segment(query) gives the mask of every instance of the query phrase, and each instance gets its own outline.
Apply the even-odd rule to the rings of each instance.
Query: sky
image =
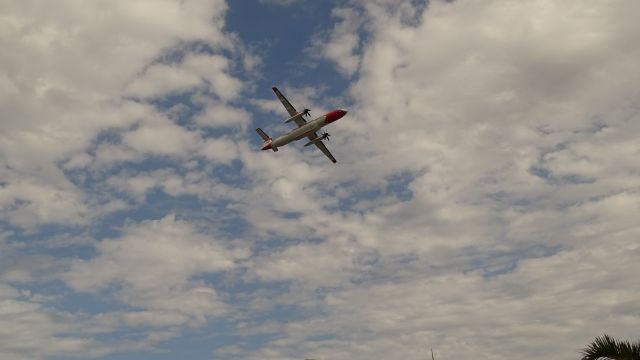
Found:
[[[640,2],[633,0],[431,0],[343,0],[204,0],[22,1],[0,1],[0,359],[316,359],[321,360],[428,359],[432,347],[437,359],[577,359],[581,348],[603,332],[624,339],[637,339],[640,322],[640,171],[640,39]],[[275,136],[288,130],[287,113],[270,90],[276,84],[297,108],[310,108],[315,117],[335,108],[349,108],[347,116],[325,128],[333,135],[328,146],[339,162],[334,165],[316,149],[292,143],[276,152],[262,152],[256,126]]]

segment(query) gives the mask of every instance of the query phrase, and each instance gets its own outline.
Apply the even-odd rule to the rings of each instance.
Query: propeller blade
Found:
[[[310,109],[306,108],[303,111],[303,116],[310,116]]]

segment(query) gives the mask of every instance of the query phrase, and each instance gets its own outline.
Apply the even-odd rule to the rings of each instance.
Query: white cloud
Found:
[[[238,151],[236,143],[228,139],[208,139],[201,145],[200,151],[207,159],[217,161],[223,163],[229,163],[233,160],[237,158]]]
[[[0,324],[0,358],[41,359],[49,357],[98,357],[112,352],[146,350],[179,334],[182,326],[202,326],[211,318],[226,314],[230,308],[210,282],[191,278],[234,269],[236,261],[246,256],[246,250],[228,246],[199,233],[192,225],[169,218],[127,227],[125,235],[97,242],[89,234],[98,228],[105,215],[139,204],[150,189],[158,187],[175,196],[186,193],[214,197],[226,192],[201,170],[184,175],[170,171],[130,173],[117,166],[159,156],[186,162],[206,156],[224,163],[235,157],[228,147],[203,139],[201,130],[183,127],[172,108],[164,113],[150,101],[164,95],[193,90],[199,96],[212,96],[224,106],[238,97],[246,85],[232,74],[235,70],[227,55],[250,67],[258,61],[242,47],[236,36],[223,31],[227,3],[221,0],[112,1],[100,4],[67,0],[44,4],[24,2],[1,5],[0,26],[0,106],[4,110],[0,128],[0,216],[4,227],[0,232]],[[82,307],[88,303],[67,288],[47,287],[52,279],[63,278],[74,290],[89,292],[81,297],[101,296],[109,302],[117,299],[113,309],[93,314]],[[98,256],[69,264],[69,258],[95,245]],[[119,341],[123,332],[133,329],[139,333],[135,339]],[[135,201],[123,200],[111,190],[117,189],[133,196]],[[199,144],[210,145],[207,154],[200,154]],[[95,334],[114,335],[115,340],[106,341]],[[121,284],[118,289],[109,288],[108,284]]]
[[[337,65],[340,72],[349,77],[356,73],[360,64],[360,56],[358,52],[361,40],[359,33],[360,29],[363,25],[363,17],[360,11],[355,8],[346,8],[337,8],[333,10],[332,15],[337,21],[327,39],[323,37],[317,38],[314,42],[312,47],[307,50],[311,55],[323,57],[333,62]]]
[[[230,61],[223,56],[199,54],[188,54],[179,64],[154,64],[147,68],[142,75],[138,77],[127,87],[126,95],[147,98],[157,97],[173,93],[185,92],[199,88],[210,90],[222,100],[232,100],[238,96],[243,87],[243,82],[229,74]]]
[[[124,133],[122,138],[123,144],[139,152],[154,155],[167,155],[178,156],[187,154],[193,151],[202,140],[200,134],[185,129],[164,118],[158,118],[143,124],[139,127],[129,132]]]
[[[637,3],[628,1],[561,3],[552,1],[430,2],[424,14],[408,2],[363,1],[353,5],[366,16],[367,41],[362,43],[358,78],[349,90],[355,104],[346,118],[333,125],[344,140],[330,143],[333,153],[342,154],[340,167],[314,167],[306,178],[292,172],[282,181],[279,174],[298,160],[297,153],[277,154],[280,164],[245,163],[271,191],[252,195],[270,205],[263,210],[254,202],[247,213],[254,226],[273,237],[292,241],[252,261],[250,275],[269,281],[290,281],[290,292],[270,298],[272,304],[295,304],[307,311],[303,317],[266,332],[281,335],[264,348],[243,353],[246,358],[283,359],[303,356],[330,359],[425,358],[424,343],[434,347],[441,357],[491,359],[556,357],[570,360],[594,336],[606,332],[632,339],[637,315],[628,305],[638,301],[640,294],[627,286],[636,267],[638,226],[631,219],[638,211],[638,132],[639,74],[635,69],[640,47],[629,40],[640,35],[640,28],[628,14],[640,10]],[[396,199],[393,188],[411,191],[410,199]],[[345,72],[344,57],[324,56]],[[295,212],[295,219],[274,215],[274,211]],[[293,240],[311,237],[322,241],[300,244]],[[344,23],[338,23],[333,31],[341,34]],[[333,47],[345,46],[337,36]]]
[[[20,296],[5,296],[0,296],[0,316],[4,325],[0,330],[0,356],[6,358],[39,359],[49,356],[68,354],[88,356],[96,356],[105,353],[104,348],[98,343],[90,339],[75,337],[58,336],[58,334],[74,330],[72,319],[64,314],[48,313],[44,307],[36,302],[16,299]]]
[[[236,213],[243,218],[242,240],[224,241],[188,221],[170,217],[125,225],[122,234],[83,243],[95,246],[95,256],[67,262],[45,256],[19,257],[0,266],[0,318],[16,332],[1,334],[0,357],[95,356],[119,350],[144,350],[178,335],[184,326],[202,326],[219,316],[237,324],[236,336],[269,334],[264,343],[224,347],[219,354],[269,359],[310,357],[332,359],[425,358],[425,342],[446,358],[575,358],[577,349],[602,332],[633,338],[639,293],[628,286],[637,272],[638,155],[638,95],[636,3],[623,1],[568,3],[537,1],[431,2],[424,13],[412,2],[374,1],[350,2],[356,9],[340,6],[324,54],[344,74],[357,76],[349,92],[354,105],[347,117],[332,126],[336,135],[330,146],[341,162],[334,166],[315,150],[286,147],[276,154],[257,151],[256,142],[238,141],[235,135],[206,140],[203,134],[218,127],[246,128],[251,118],[235,105],[246,84],[233,76],[233,64],[221,55],[189,54],[189,41],[207,42],[213,49],[235,47],[237,39],[222,32],[223,2],[111,2],[99,11],[95,4],[62,3],[48,12],[23,5],[3,14],[0,41],[8,50],[0,60],[0,100],[11,120],[0,124],[0,208],[7,222],[31,229],[42,223],[82,224],[112,210],[143,203],[153,188],[172,196],[194,195],[206,207],[224,207],[224,214],[197,223],[212,233]],[[99,314],[73,314],[57,311],[44,294],[22,292],[15,284],[52,278],[61,279],[73,290],[115,301],[115,309]],[[174,92],[194,92],[190,100],[205,108],[195,119],[182,119],[185,108],[173,107],[164,115],[144,101]],[[283,89],[296,106],[322,110],[322,88]],[[233,186],[213,177],[215,166],[239,160],[242,186]],[[150,155],[181,162],[174,169],[117,168],[124,162],[141,162]],[[138,331],[142,339],[107,346],[91,337],[97,334],[120,334],[121,329]],[[60,168],[82,172],[80,180],[102,176],[91,195],[79,189]],[[251,104],[286,117],[281,105],[274,100],[252,100]],[[235,284],[251,285],[232,295],[215,278],[228,275]],[[277,305],[290,306],[296,311],[272,317]],[[188,54],[176,61],[170,54],[175,45]],[[127,94],[144,98],[141,103],[120,99]],[[16,236],[8,230],[0,232],[0,240]],[[95,138],[106,129],[113,137]],[[358,13],[361,23],[348,23]],[[118,200],[113,193],[134,199]]]
[[[233,100],[238,96],[243,87],[243,82],[228,74],[230,63],[227,58],[220,56],[191,56],[184,60],[184,66],[201,75],[208,83],[215,94],[223,100]]]
[[[288,6],[296,3],[301,1],[303,0],[260,0],[260,3],[267,4],[277,5],[282,6]]]
[[[201,85],[201,79],[198,75],[188,71],[183,68],[175,66],[162,64],[157,64],[150,67],[146,70],[143,76],[134,80],[128,87],[127,93],[134,96],[147,97],[160,96],[165,95],[170,92],[183,92]]]
[[[475,273],[450,273],[441,275],[415,274],[408,278],[401,277],[381,284],[371,284],[331,293],[321,300],[323,308],[322,314],[305,321],[288,324],[286,331],[292,343],[281,346],[274,344],[269,348],[286,359],[300,353],[321,358],[364,359],[373,357],[392,358],[398,354],[409,359],[421,359],[425,357],[424,346],[433,347],[441,357],[489,359],[510,359],[516,353],[525,358],[549,355],[564,359],[575,358],[578,350],[594,335],[605,331],[633,337],[634,320],[624,305],[637,301],[638,295],[621,284],[618,274],[633,264],[636,253],[599,246],[589,251],[567,251],[550,258],[527,260],[512,274],[486,279]],[[610,256],[614,256],[620,261],[614,267],[603,265]],[[321,334],[330,335],[327,340],[312,341],[308,339]],[[265,354],[267,358],[276,358],[266,350],[255,355]],[[610,271],[602,271],[604,266]]]
[[[220,127],[236,127],[246,129],[252,118],[251,114],[245,110],[236,106],[218,103],[210,103],[202,113],[195,117],[194,121],[199,125],[205,127],[217,128]]]
[[[141,224],[127,227],[122,237],[103,241],[97,246],[98,256],[90,260],[74,262],[70,270],[65,276],[65,280],[74,290],[96,292],[111,285],[118,285],[115,296],[125,304],[145,311],[125,315],[125,322],[148,326],[157,325],[169,326],[204,324],[208,317],[222,315],[228,311],[228,306],[219,298],[215,289],[199,281],[193,280],[191,276],[231,270],[235,266],[234,262],[248,255],[241,249],[227,248],[218,241],[198,232],[189,223],[175,220],[172,215],[157,221],[148,221]],[[154,320],[152,314],[161,311],[166,317]]]
[[[107,168],[112,165],[129,161],[135,162],[140,161],[144,158],[144,154],[125,146],[106,143],[99,145],[95,152],[95,165],[100,168]]]
[[[68,187],[59,188],[46,184],[39,183],[31,179],[15,180],[14,182],[0,188],[0,204],[6,220],[18,225],[28,227],[40,223],[63,222],[75,224],[82,223],[86,208],[81,194],[73,189]]]
[[[227,4],[221,0],[157,1],[112,1],[107,5],[63,1],[50,6],[32,6],[27,3],[12,4],[3,10],[0,42],[4,50],[0,63],[1,105],[3,112],[0,140],[0,158],[6,201],[1,210],[9,220],[20,226],[33,226],[43,223],[77,223],[87,220],[86,200],[60,169],[58,163],[69,158],[68,169],[89,165],[88,157],[81,155],[101,131],[112,129],[126,129],[144,119],[158,116],[152,107],[142,103],[123,100],[128,85],[144,96],[182,91],[201,84],[208,84],[214,94],[226,101],[237,96],[244,85],[228,73],[229,61],[220,55],[186,55],[181,63],[175,66],[156,63],[177,47],[182,52],[191,52],[190,43],[207,44],[214,52],[223,49],[232,50],[238,44],[237,39],[222,32]],[[163,135],[178,135],[178,144],[162,139],[167,147],[145,145],[139,150],[151,153],[175,154],[175,148],[192,135],[162,125],[157,131],[142,127],[138,132],[128,135],[129,139],[156,140]],[[50,201],[30,201],[35,193],[56,193],[71,204],[62,208],[51,209]],[[119,148],[120,156],[102,154],[101,158],[113,161],[132,160],[135,156]],[[12,182],[16,179],[31,179],[29,188]]]

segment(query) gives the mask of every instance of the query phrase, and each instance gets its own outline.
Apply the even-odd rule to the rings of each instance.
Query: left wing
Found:
[[[337,161],[330,152],[322,141],[318,141],[314,143],[333,163],[336,163]],[[317,138],[318,137],[317,133],[314,132],[314,133],[308,136],[308,139],[313,140]]]
[[[278,89],[277,87],[272,87],[272,89],[289,114],[291,116],[293,116],[297,114],[296,110],[292,105]],[[301,117],[295,119],[295,123],[299,126],[298,127],[302,126],[306,124],[306,121]]]

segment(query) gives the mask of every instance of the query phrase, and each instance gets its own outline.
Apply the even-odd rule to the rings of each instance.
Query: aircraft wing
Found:
[[[337,161],[322,141],[318,141],[314,143],[333,163],[336,163]],[[317,138],[318,137],[317,133],[314,132],[314,133],[308,136],[308,139],[312,140]]]
[[[279,91],[277,87],[272,87],[272,89],[280,101],[288,112],[290,116],[293,116],[297,114],[296,110],[280,91]],[[298,117],[295,121],[298,126],[298,127],[302,126],[306,124],[306,122],[302,117]]]

